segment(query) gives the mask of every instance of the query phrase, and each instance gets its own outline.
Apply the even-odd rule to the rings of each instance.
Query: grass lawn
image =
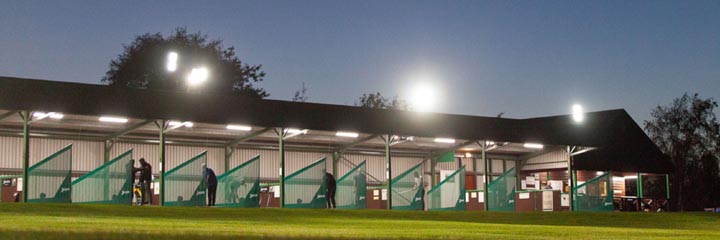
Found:
[[[368,210],[243,209],[130,206],[64,204],[24,204],[9,203],[0,205],[0,238],[7,239],[236,239],[282,238],[287,239],[558,239],[720,239],[720,214],[704,213],[580,213],[558,212],[551,213],[449,212],[431,212]]]

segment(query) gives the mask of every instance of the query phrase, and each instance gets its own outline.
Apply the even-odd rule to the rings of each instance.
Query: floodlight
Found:
[[[542,149],[545,147],[541,144],[535,143],[525,143],[523,146],[526,148],[538,149]]]
[[[99,121],[103,122],[116,123],[127,123],[128,121],[128,119],[127,118],[111,117],[107,116],[103,116],[99,118]]]
[[[197,85],[206,81],[208,77],[209,73],[208,69],[205,67],[201,67],[197,68],[193,68],[187,78],[189,85]]]
[[[341,137],[356,138],[360,135],[358,133],[352,132],[344,132],[340,131],[336,133],[336,136]]]
[[[435,106],[436,102],[436,94],[435,89],[428,85],[424,84],[419,84],[412,90],[410,99],[410,104],[416,111],[423,112],[428,112],[433,110]]]
[[[435,138],[434,141],[438,143],[455,143],[455,139],[449,138]]]
[[[578,123],[582,122],[584,119],[584,114],[582,106],[578,104],[574,104],[572,107],[572,117],[575,122]]]
[[[186,122],[175,121],[171,121],[167,123],[169,124],[167,125],[172,126],[180,126],[189,127],[193,127],[194,124],[191,122],[186,121]]]
[[[306,129],[302,129],[304,130],[291,128],[289,129],[288,129],[285,131],[289,134],[305,134],[309,131]]]
[[[167,69],[169,72],[173,72],[177,70],[177,66],[178,54],[175,52],[170,52],[168,53],[167,64]]]
[[[228,125],[227,124],[226,129],[231,130],[246,131],[250,131],[252,128],[250,126],[240,125]]]

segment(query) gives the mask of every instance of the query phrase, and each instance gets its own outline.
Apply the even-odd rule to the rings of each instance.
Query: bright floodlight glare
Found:
[[[116,123],[127,123],[128,121],[128,119],[127,118],[113,117],[105,116],[103,116],[99,118],[99,121],[103,122]]]
[[[309,131],[307,129],[301,130],[302,129],[297,129],[289,128],[291,129],[287,129],[286,132],[290,134],[305,134]]]
[[[175,52],[170,52],[168,53],[167,64],[167,69],[169,72],[173,72],[176,71],[177,67],[178,54]]]
[[[436,102],[436,94],[434,90],[431,86],[424,84],[417,85],[412,91],[409,101],[413,109],[420,112],[425,112],[432,111]]]
[[[187,80],[190,85],[197,85],[206,81],[208,77],[209,73],[208,74],[208,69],[204,67],[201,67],[197,68],[193,68],[188,76]]]
[[[438,143],[455,143],[455,139],[449,138],[435,138],[434,141]]]
[[[637,176],[635,175],[631,175],[633,176],[624,176],[624,179],[637,179]]]
[[[465,154],[466,159],[467,158],[471,158],[472,157],[472,153],[468,152],[466,153]]]
[[[597,171],[596,174],[597,175],[601,175],[605,173],[601,171]]]
[[[542,144],[532,143],[525,143],[523,146],[526,148],[539,149],[543,149],[544,146]]]
[[[184,122],[176,121],[171,121],[167,124],[170,126],[180,126],[189,127],[193,127],[194,124],[193,123],[188,121]]]
[[[41,112],[35,112],[34,114],[33,112],[33,117],[40,119],[48,118],[55,119],[61,119],[65,116],[63,114],[59,113],[51,112],[47,113]]]
[[[579,123],[583,121],[584,119],[584,114],[582,106],[578,104],[574,104],[572,107],[572,117],[575,122]]]
[[[228,125],[227,124],[226,129],[231,130],[245,131],[249,131],[253,129],[249,126],[241,125]]]
[[[358,133],[352,132],[344,132],[340,131],[336,133],[336,136],[341,137],[356,138],[360,135]]]

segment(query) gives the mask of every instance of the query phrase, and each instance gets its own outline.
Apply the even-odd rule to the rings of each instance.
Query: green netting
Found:
[[[579,185],[573,189],[574,199],[573,204],[576,211],[614,211],[613,200],[612,180],[612,176],[609,172],[595,178],[591,179],[584,183]]]
[[[464,166],[459,169],[447,177],[428,191],[428,210],[465,210],[466,205],[465,198],[465,168]]]
[[[406,210],[424,210],[424,188],[423,181],[422,162],[392,179],[391,184],[392,194],[391,192],[392,204],[391,209]]]
[[[495,180],[488,184],[488,211],[515,211],[515,204],[516,176],[515,168],[511,168]]]
[[[366,161],[363,161],[348,172],[337,181],[337,187],[336,200],[337,208],[360,209],[366,208]]]
[[[76,203],[102,203],[125,204],[130,204],[132,199],[133,170],[132,151],[131,149],[112,160],[106,163],[85,175],[72,182],[72,201]]]
[[[28,169],[28,178],[24,184],[27,184],[27,202],[32,203],[71,203],[71,191],[72,187],[71,182],[72,160],[72,145],[70,145],[51,155]]]
[[[164,205],[169,206],[206,206],[206,193],[207,189],[203,165],[206,165],[207,161],[207,152],[203,152],[169,171],[164,174]]]
[[[259,207],[260,171],[260,155],[258,155],[221,175],[218,178],[218,190],[216,198],[216,206],[231,207]]]
[[[327,208],[326,197],[326,182],[325,178],[326,170],[326,158],[322,158],[308,166],[297,171],[286,177],[283,182],[285,186],[284,199],[285,207],[290,208]]]

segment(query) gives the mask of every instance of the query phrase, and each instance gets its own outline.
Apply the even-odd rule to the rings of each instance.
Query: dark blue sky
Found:
[[[304,81],[309,88],[310,101],[352,105],[361,93],[379,91],[386,95],[408,96],[408,91],[420,79],[427,81],[439,92],[438,112],[492,116],[505,111],[505,117],[524,118],[568,113],[572,103],[580,103],[589,111],[624,108],[638,121],[649,118],[650,109],[659,104],[667,104],[685,92],[698,92],[704,97],[720,98],[720,1],[354,1],[177,1],[3,1],[0,5],[0,75],[90,83],[98,83],[108,68],[109,61],[122,51],[122,44],[129,43],[136,35],[148,32],[168,32],[178,26],[186,26],[191,31],[202,31],[235,47],[242,59],[252,64],[262,64],[268,75],[262,86],[270,92],[273,99],[289,99]]]

